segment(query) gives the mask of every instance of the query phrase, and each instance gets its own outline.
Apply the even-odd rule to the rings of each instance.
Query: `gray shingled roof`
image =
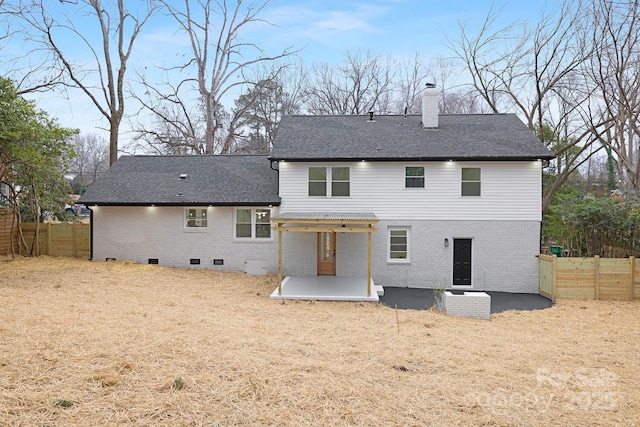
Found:
[[[119,158],[103,177],[90,186],[78,202],[90,205],[252,205],[264,206],[281,204],[278,194],[278,173],[270,168],[270,162],[266,156],[238,155],[195,155],[191,156],[124,156]],[[180,178],[180,174],[187,174],[185,179]]]
[[[374,122],[369,121],[369,116],[287,116],[282,119],[270,158],[276,160],[360,160],[475,160],[479,159],[500,160],[550,159],[553,155],[514,114],[478,114],[474,115],[440,115],[438,129],[424,129],[421,125],[421,116],[374,116]]]

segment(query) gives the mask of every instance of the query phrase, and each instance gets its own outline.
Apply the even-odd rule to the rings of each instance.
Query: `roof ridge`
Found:
[[[224,157],[267,157],[270,155],[268,154],[238,153],[227,153],[223,154],[198,154],[160,155],[145,154],[125,155],[119,157],[118,160],[121,158],[201,158]]]

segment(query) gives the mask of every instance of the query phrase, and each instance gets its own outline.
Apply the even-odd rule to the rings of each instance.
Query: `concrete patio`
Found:
[[[277,287],[269,298],[274,299],[316,300],[339,301],[360,301],[379,302],[379,292],[383,292],[381,285],[376,287],[372,278],[370,284],[371,294],[367,295],[367,281],[366,277],[311,276],[313,277],[286,277],[282,282],[280,295]]]

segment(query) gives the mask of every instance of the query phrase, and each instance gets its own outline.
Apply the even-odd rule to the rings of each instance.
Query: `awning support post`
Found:
[[[278,229],[278,295],[281,296],[282,294],[282,231]]]
[[[368,238],[368,260],[367,281],[367,296],[371,296],[371,266],[372,244],[372,226],[373,226],[370,222],[369,226],[369,230],[367,234]]]

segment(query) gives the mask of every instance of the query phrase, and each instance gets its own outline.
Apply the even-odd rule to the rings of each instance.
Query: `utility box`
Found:
[[[263,260],[245,260],[245,268],[244,270],[245,274],[258,275],[267,275],[266,260],[262,259]]]

